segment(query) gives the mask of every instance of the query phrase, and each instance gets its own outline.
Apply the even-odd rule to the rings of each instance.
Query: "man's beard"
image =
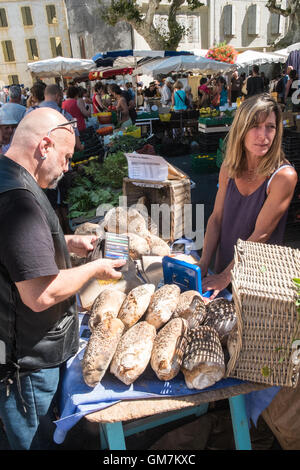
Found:
[[[48,189],[56,189],[57,186],[60,180],[63,178],[64,174],[63,172],[61,175],[50,182],[48,186]]]

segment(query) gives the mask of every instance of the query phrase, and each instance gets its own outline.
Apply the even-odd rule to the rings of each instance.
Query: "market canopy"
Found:
[[[188,71],[199,71],[208,73],[209,72],[219,71],[222,72],[232,69],[232,65],[224,62],[217,61],[200,56],[190,55],[180,55],[178,56],[164,59],[159,63],[154,63],[150,71],[150,67],[146,68],[142,67],[138,68],[134,71],[134,75],[141,74],[141,73],[155,75],[163,74],[166,75],[171,72]]]
[[[126,67],[127,68],[112,68],[104,70],[94,71],[89,72],[89,77],[88,75],[89,80],[105,79],[113,77],[117,75],[130,75],[132,74],[134,69]]]
[[[300,42],[296,43],[295,43],[287,47],[287,52],[289,53],[293,51],[300,51]]]
[[[184,51],[164,51],[142,50],[119,50],[115,51],[110,51],[98,53],[91,58],[96,63],[97,67],[110,66],[115,65],[115,60],[122,58],[131,57],[135,58],[140,57],[146,57],[159,58],[176,56],[183,55],[192,55],[194,52]]]
[[[275,52],[261,52],[252,50],[248,50],[239,54],[238,54],[235,65],[241,68],[254,65],[259,65],[269,63],[279,63],[277,62],[285,63],[287,59],[288,55],[284,54],[279,54],[279,51]]]
[[[94,60],[83,59],[77,58],[68,58],[59,56],[52,59],[43,60],[27,64],[30,71],[35,77],[44,78],[53,78],[59,76],[63,77],[67,76],[76,77],[81,76],[84,72],[88,72],[92,70],[95,66]]]

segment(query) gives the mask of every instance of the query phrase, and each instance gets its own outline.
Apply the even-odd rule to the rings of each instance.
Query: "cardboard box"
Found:
[[[282,113],[283,122],[283,126],[286,127],[293,127],[295,125],[294,122],[294,116],[292,112],[288,111]]]

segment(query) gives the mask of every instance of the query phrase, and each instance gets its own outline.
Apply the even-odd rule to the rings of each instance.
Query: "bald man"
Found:
[[[16,130],[10,148],[5,155],[0,155],[0,375],[0,418],[4,425],[11,449],[45,449],[52,443],[53,425],[52,409],[57,390],[61,366],[78,350],[78,321],[75,298],[75,294],[89,279],[118,279],[121,275],[115,268],[123,265],[124,261],[96,260],[75,268],[70,266],[69,250],[83,257],[92,249],[97,236],[64,236],[55,213],[41,188],[53,188],[67,169],[73,153],[75,139],[73,125],[58,112],[49,108],[39,108],[25,116]]]

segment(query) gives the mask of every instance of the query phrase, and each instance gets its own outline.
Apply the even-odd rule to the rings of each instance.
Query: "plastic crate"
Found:
[[[192,154],[190,156],[192,160],[192,165],[191,163],[192,168],[195,172],[206,173],[213,173],[218,171],[218,169],[216,163],[216,154]]]
[[[222,126],[228,124],[228,125],[232,124],[233,120],[233,117],[212,117],[214,118],[208,117],[200,117],[199,119],[199,123],[202,124],[203,124],[208,127],[213,126]]]

